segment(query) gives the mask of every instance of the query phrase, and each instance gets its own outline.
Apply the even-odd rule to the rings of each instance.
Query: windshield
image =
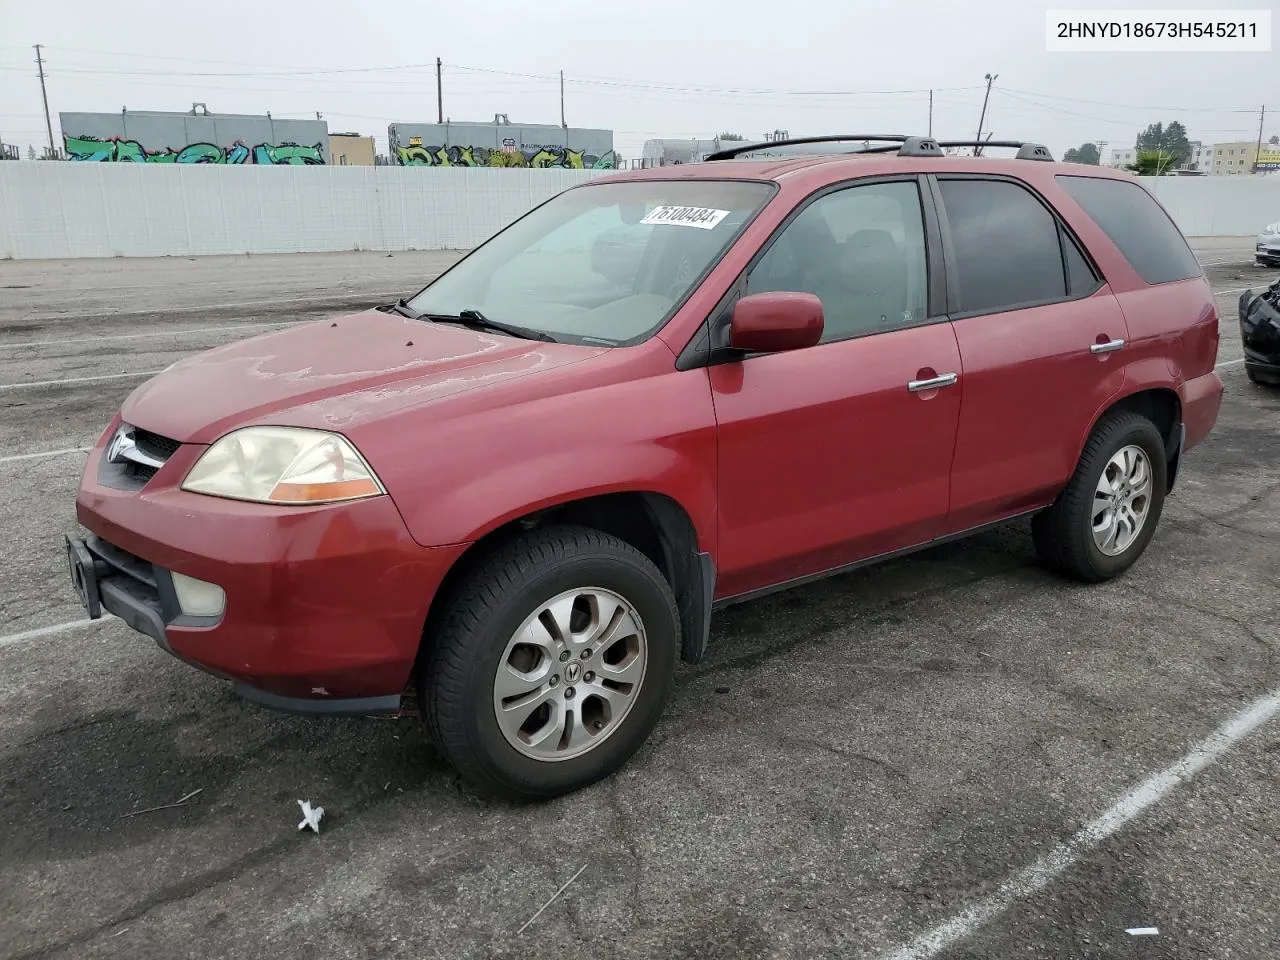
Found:
[[[601,183],[568,190],[505,229],[422,290],[407,305],[422,314],[455,316],[465,311],[479,311],[485,318],[546,333],[561,341],[618,345],[639,342],[658,330],[772,194],[773,186],[760,182],[685,180]]]

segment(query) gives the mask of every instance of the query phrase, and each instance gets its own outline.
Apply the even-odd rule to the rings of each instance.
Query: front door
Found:
[[[915,179],[855,185],[817,197],[783,228],[747,276],[746,293],[783,290],[812,292],[824,302],[823,342],[810,349],[751,357],[709,368],[718,431],[720,548],[717,575],[717,597],[736,596],[927,541],[940,533],[949,509],[949,475],[960,409],[959,352],[950,323],[930,315],[925,234],[918,187]]]

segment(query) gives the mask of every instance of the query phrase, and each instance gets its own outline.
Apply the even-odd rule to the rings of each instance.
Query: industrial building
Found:
[[[275,119],[269,115],[218,114],[209,111],[204,103],[195,103],[189,113],[122,110],[118,113],[58,113],[66,158],[73,161],[175,163],[270,164],[307,165],[328,163],[329,154],[328,124],[322,120]]]
[[[610,169],[619,166],[612,130],[563,127],[556,125],[511,123],[506,114],[497,114],[492,122],[457,122],[446,119],[443,123],[392,123],[388,129],[389,148],[393,162],[406,166],[457,166],[585,168]]]
[[[373,166],[377,163],[374,138],[351,132],[329,133],[329,163],[340,166]]]

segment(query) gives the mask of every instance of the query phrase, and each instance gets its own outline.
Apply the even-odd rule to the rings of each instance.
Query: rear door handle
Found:
[[[947,387],[955,384],[958,379],[957,373],[947,373],[932,378],[909,381],[907,385],[909,392],[919,392]]]
[[[1116,339],[1102,343],[1095,343],[1090,346],[1090,352],[1094,354],[1103,354],[1117,351],[1121,349],[1125,346],[1125,340],[1121,339]]]

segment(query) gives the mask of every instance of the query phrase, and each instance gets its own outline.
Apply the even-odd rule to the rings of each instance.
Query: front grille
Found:
[[[135,428],[134,433],[135,443],[139,451],[155,459],[166,460],[173,455],[181,445],[180,442],[140,428]]]
[[[121,424],[117,433],[107,445],[106,454],[100,464],[99,475],[100,481],[106,485],[119,489],[137,490],[144,486],[153,478],[160,468],[181,446],[181,442],[129,424]],[[116,448],[116,441],[121,439],[126,440]]]

